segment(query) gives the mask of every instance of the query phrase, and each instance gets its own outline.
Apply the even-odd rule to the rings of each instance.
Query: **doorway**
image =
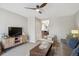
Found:
[[[49,34],[49,28],[48,30],[49,24],[49,20],[42,20],[41,24],[42,23],[41,33],[42,31],[42,38],[46,38]]]

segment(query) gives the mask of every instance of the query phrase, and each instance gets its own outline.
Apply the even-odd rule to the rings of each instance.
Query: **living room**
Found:
[[[70,53],[68,52],[67,54],[66,51],[69,50],[69,51],[72,49],[74,51],[73,49],[73,47],[72,48],[69,48],[68,49],[66,48],[66,45],[65,48],[63,48],[63,46],[64,44],[61,41],[63,41],[63,42],[67,40],[67,37],[68,37],[68,40],[71,36],[70,35],[73,35],[74,34],[75,36],[78,36],[79,34],[78,32],[79,31],[78,27],[79,27],[79,17],[78,16],[79,16],[79,3],[72,3],[70,4],[70,3],[0,3],[0,15],[1,17],[0,17],[0,41],[2,42],[0,44],[3,47],[1,49],[3,49],[3,51],[1,50],[1,54],[2,56],[36,56],[36,55],[38,56],[41,55],[41,56],[47,56],[47,55],[51,55],[51,56],[67,56],[68,55],[68,56],[71,56],[72,54],[75,55],[73,54],[74,52],[71,52]],[[47,20],[49,21],[49,24],[48,27],[46,26],[46,29],[45,30],[42,30],[42,21],[46,21]],[[52,53],[49,53],[49,51],[51,50],[51,48],[53,48],[52,51],[51,51]],[[70,32],[75,31],[76,32],[76,34]],[[78,40],[75,46],[77,46],[78,45]],[[45,42],[49,42],[51,44],[45,43]],[[66,49],[65,52],[62,49]],[[61,46],[57,45],[60,44]],[[45,40],[45,39],[48,39],[48,40]],[[66,44],[68,43],[65,42]],[[64,55],[63,53],[65,53]],[[75,53],[77,55],[77,53]],[[70,37],[67,36],[70,36]],[[36,8],[34,9],[34,8]],[[22,41],[20,42],[20,41]],[[17,43],[17,42],[19,42]],[[12,43],[14,43],[12,44]],[[47,48],[45,49],[45,48]],[[56,52],[56,51],[58,51]],[[41,7],[40,6],[41,6]],[[46,23],[47,24],[47,23]],[[62,40],[61,40],[62,39]],[[5,42],[6,42],[6,43]],[[40,45],[40,46],[39,45]],[[72,45],[71,45],[72,46]],[[38,47],[39,46],[39,47]],[[47,46],[48,46],[48,47]],[[52,47],[53,46],[53,47]],[[75,48],[74,48],[75,49]],[[44,50],[43,49],[44,49]],[[60,51],[59,51],[60,50]],[[79,51],[79,50],[78,50]],[[43,52],[44,51],[44,52]],[[36,53],[36,54],[35,54]]]

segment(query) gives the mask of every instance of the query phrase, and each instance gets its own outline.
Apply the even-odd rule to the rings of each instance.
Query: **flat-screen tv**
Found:
[[[22,27],[8,27],[8,35],[11,37],[19,36],[22,35]]]

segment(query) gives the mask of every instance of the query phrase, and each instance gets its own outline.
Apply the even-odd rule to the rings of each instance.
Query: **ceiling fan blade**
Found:
[[[23,8],[35,10],[38,8],[33,8],[25,7]]]
[[[45,6],[46,6],[47,3],[44,3],[39,7],[42,8]]]

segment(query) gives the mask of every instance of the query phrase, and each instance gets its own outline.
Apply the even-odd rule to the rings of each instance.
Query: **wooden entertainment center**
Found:
[[[27,36],[22,35],[17,37],[12,37],[6,38],[2,40],[2,44],[4,49],[10,48],[16,46],[27,42]]]

